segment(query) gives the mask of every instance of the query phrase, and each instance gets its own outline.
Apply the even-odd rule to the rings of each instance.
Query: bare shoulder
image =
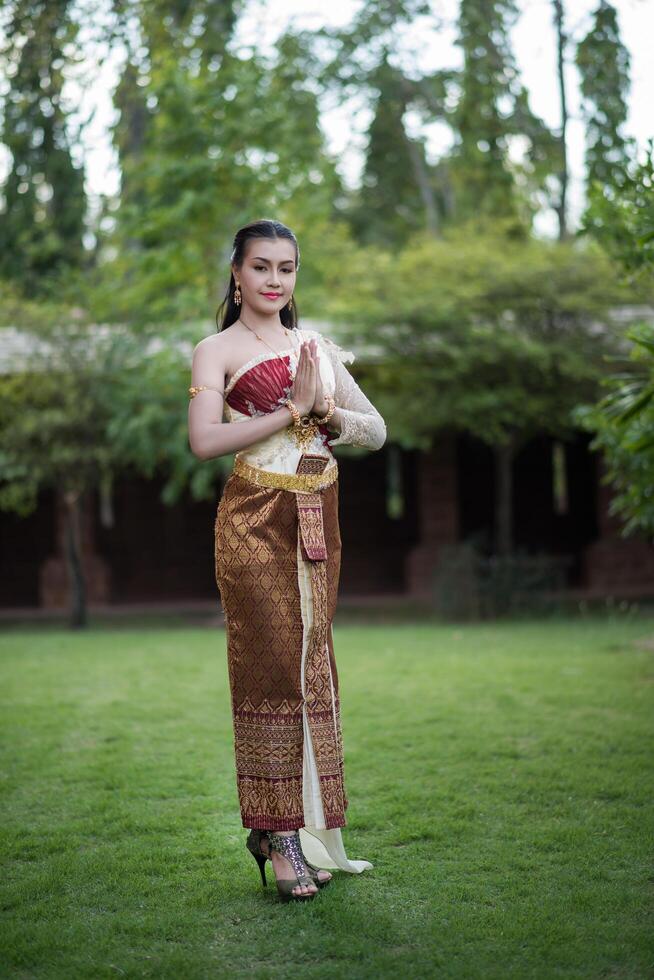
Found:
[[[229,346],[229,340],[228,335],[230,328],[226,330],[209,335],[198,342],[195,347],[193,353],[194,357],[198,355],[203,358],[214,356],[219,357],[223,357]]]
[[[224,388],[225,376],[227,372],[228,348],[223,332],[207,336],[198,342],[193,350],[192,367],[192,385],[208,385],[216,388],[222,392]]]
[[[230,361],[233,354],[237,338],[231,326],[224,330],[208,336],[199,341],[196,345],[193,352],[193,370],[200,370],[204,373],[209,372],[215,377],[220,374],[221,382],[230,371]]]

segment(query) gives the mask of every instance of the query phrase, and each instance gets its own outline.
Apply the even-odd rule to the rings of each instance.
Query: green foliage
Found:
[[[640,159],[631,162],[614,174],[613,182],[607,185],[595,184],[590,190],[590,204],[586,217],[586,229],[625,270],[632,278],[635,284],[639,283],[651,289],[654,284],[654,141],[650,141],[645,155]]]
[[[356,239],[365,244],[383,241],[403,244],[411,233],[421,230],[427,225],[425,197],[435,197],[434,168],[427,165],[423,140],[411,140],[405,130],[403,118],[413,99],[413,87],[401,73],[385,60],[369,76],[368,82],[377,92],[374,108],[374,116],[368,131],[368,144],[360,189],[351,196],[351,202],[346,212]]]
[[[325,91],[349,98],[356,92],[365,98],[372,111],[361,187],[349,193],[349,204],[343,208],[359,242],[403,246],[413,232],[424,229],[436,236],[444,226],[474,220],[511,218],[518,227],[527,228],[547,192],[549,179],[559,166],[559,144],[547,126],[530,110],[527,92],[520,82],[508,35],[517,11],[512,0],[462,0],[459,13],[459,41],[464,67],[420,73],[403,34],[407,24],[420,25],[427,36],[440,27],[432,6],[408,0],[388,0],[383,4],[370,0],[363,3],[347,28],[320,31],[315,43],[326,64],[320,76]],[[407,119],[410,113],[423,127],[437,121],[451,128],[454,146],[436,165],[427,160],[423,139],[409,133]],[[520,161],[512,151],[518,143],[525,146]]]
[[[576,48],[576,63],[581,77],[582,109],[586,130],[586,157],[587,181],[589,186],[596,184],[610,186],[620,182],[623,170],[629,158],[630,141],[622,135],[622,129],[627,117],[627,100],[630,84],[629,72],[630,60],[629,53],[620,39],[616,8],[606,0],[600,0],[589,32]]]
[[[191,350],[199,338],[197,325],[188,325],[166,335],[165,331],[133,333],[122,327],[101,327],[88,323],[70,311],[31,305],[15,298],[13,304],[14,322],[30,345],[30,351],[16,373],[0,375],[0,394],[3,404],[0,433],[0,507],[25,515],[35,507],[39,490],[50,486],[63,493],[80,494],[111,481],[117,473],[127,470],[148,476],[158,475],[164,478],[163,500],[174,503],[187,489],[194,498],[210,497],[220,474],[230,467],[228,458],[202,463],[189,451],[186,412]]]
[[[626,536],[637,531],[654,536],[654,324],[649,322],[631,330],[627,336],[633,343],[630,352],[630,360],[622,371],[615,373],[604,381],[609,392],[595,405],[581,406],[575,414],[580,424],[595,434],[591,447],[602,451],[606,464],[606,481],[613,485],[614,491],[611,502],[611,513],[620,515],[624,522],[622,533]]]
[[[581,406],[576,416],[581,424],[596,435],[592,447],[602,450],[607,469],[607,482],[611,482],[616,491],[611,504],[612,511],[624,519],[623,535],[638,531],[654,535],[654,440],[651,435],[654,427],[654,327],[651,317],[628,333],[627,337],[632,343],[629,359],[603,383],[609,392],[596,404]],[[594,185],[587,217],[587,228],[627,273],[633,288],[638,287],[651,306],[654,288],[654,144],[650,143],[648,153],[643,160],[633,162],[618,172],[612,185]]]
[[[509,441],[516,445],[543,431],[562,437],[572,430],[571,408],[597,391],[600,376],[606,373],[604,354],[617,348],[621,331],[611,325],[610,308],[625,298],[608,260],[598,251],[578,245],[515,239],[498,233],[482,236],[470,228],[448,233],[441,242],[423,235],[398,254],[368,248],[353,257],[330,312],[343,323],[352,345],[368,346],[374,357],[366,371],[366,381],[389,425],[390,437],[407,446],[428,447],[438,430],[447,427],[467,430],[494,447]]]
[[[450,164],[455,195],[455,215],[458,222],[488,216],[505,221],[511,219],[529,228],[536,203],[535,196],[543,192],[547,180],[558,164],[557,141],[545,124],[531,111],[527,93],[520,81],[512,49],[509,32],[518,12],[514,0],[461,0],[459,19],[459,43],[463,52],[464,62],[458,85],[459,95],[450,119],[455,135],[455,146]],[[510,157],[511,145],[517,136],[527,144],[523,161],[518,163]]]
[[[2,225],[6,274],[25,287],[18,264],[37,256],[28,273],[62,301],[40,310],[8,293],[4,322],[20,322],[61,350],[38,397],[29,382],[44,365],[27,364],[25,379],[5,379],[8,416],[2,474],[5,506],[30,506],[37,485],[105,482],[119,466],[165,476],[165,498],[176,499],[184,490],[203,497],[229,460],[199,463],[188,450],[184,404],[192,346],[213,328],[211,317],[227,286],[231,237],[238,226],[256,217],[273,216],[290,224],[302,247],[297,300],[301,314],[341,320],[373,354],[355,366],[387,419],[392,439],[408,446],[428,446],[443,427],[465,428],[495,447],[528,439],[536,432],[569,432],[574,404],[593,398],[620,336],[607,315],[610,306],[638,296],[619,288],[610,262],[582,245],[553,246],[528,238],[530,218],[560,160],[558,142],[531,110],[512,55],[509,32],[517,11],[513,0],[463,0],[458,23],[463,68],[422,75],[400,57],[402,33],[409,24],[436,25],[432,6],[423,0],[364,1],[346,29],[283,35],[272,60],[237,46],[234,29],[241,6],[235,2],[114,0],[110,41],[120,40],[128,54],[115,101],[121,112],[113,133],[121,167],[121,192],[97,217],[97,267],[87,271],[81,258],[82,175],[72,172],[61,95],[66,58],[75,57],[77,32],[68,1],[12,0],[6,58],[12,70],[4,133],[15,157],[15,173],[7,185],[8,219]],[[650,169],[613,169],[612,183],[592,192],[589,230],[644,280],[654,237]],[[374,106],[362,186],[346,194],[320,132],[320,93],[364,96]],[[618,125],[627,67],[608,5],[602,4],[593,36],[580,46],[588,102]],[[425,124],[439,119],[451,126],[455,148],[436,166],[427,163],[423,141],[409,136],[408,115]],[[48,165],[58,180],[49,218],[42,220],[38,185]],[[122,324],[91,341],[85,325],[89,320]],[[613,68],[599,71],[606,45],[620,58]],[[520,164],[512,151],[522,138],[527,146]],[[596,144],[613,155],[598,129]],[[27,192],[13,184],[28,173]]]
[[[147,477],[158,475],[164,478],[162,498],[166,504],[173,504],[188,492],[193,499],[209,499],[214,496],[220,477],[225,478],[232,468],[234,458],[227,456],[201,462],[191,453],[188,442],[187,391],[190,380],[190,363],[193,346],[200,338],[202,325],[191,323],[172,330],[153,329],[128,338],[121,345],[123,366],[113,379],[111,414],[107,427],[107,436],[122,464]]]
[[[299,37],[289,34],[279,41],[276,60],[271,65],[259,57],[223,52],[219,59],[179,59],[174,46],[156,50],[146,73],[125,75],[122,98],[129,101],[136,85],[144,94],[134,94],[134,139],[125,129],[130,119],[118,124],[116,134],[127,191],[118,208],[107,213],[116,226],[101,242],[103,261],[93,286],[94,308],[102,318],[145,322],[178,322],[189,317],[206,317],[208,308],[216,308],[224,291],[218,276],[228,281],[231,240],[237,227],[257,217],[273,216],[285,222],[297,218],[295,230],[309,246],[315,226],[324,228],[332,213],[332,202],[340,187],[335,168],[324,152],[316,97],[311,79],[312,56]]]
[[[5,6],[5,35],[0,57],[8,80],[0,138],[11,155],[11,165],[3,187],[4,202],[0,216],[0,276],[18,283],[26,296],[56,296],[60,279],[85,262],[82,239],[86,206],[83,168],[73,164],[68,114],[62,95],[65,78],[64,68],[77,42],[77,27],[71,19],[71,0],[11,0]]]
[[[107,399],[102,390],[103,372],[101,351],[90,347],[86,325],[80,320],[79,311],[63,310],[58,304],[22,300],[17,284],[5,283],[6,300],[4,312],[13,328],[20,330],[28,349],[11,373],[0,375],[0,395],[3,405],[0,428],[0,507],[27,514],[35,507],[41,487],[55,487],[63,493],[80,493],[94,483],[95,475],[112,466],[112,449],[101,436]]]

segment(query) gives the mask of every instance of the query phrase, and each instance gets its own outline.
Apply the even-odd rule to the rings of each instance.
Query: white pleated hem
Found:
[[[319,777],[316,763],[312,737],[305,704],[303,710],[303,804],[305,826],[299,830],[301,845],[307,860],[320,868],[335,868],[352,873],[358,873],[373,868],[373,864],[366,860],[350,860],[346,854],[340,828],[326,829]],[[303,559],[298,534],[297,555],[298,578],[303,626],[303,639],[301,673],[302,695],[306,698],[305,681],[305,663],[313,626],[313,600],[311,582],[310,562]],[[330,675],[332,691],[332,703],[335,707],[333,680]]]
[[[320,868],[335,868],[352,873],[360,873],[375,866],[367,860],[352,860],[347,857],[344,847],[340,828],[332,829],[321,829],[313,827],[304,827],[299,830],[301,845],[306,859]]]

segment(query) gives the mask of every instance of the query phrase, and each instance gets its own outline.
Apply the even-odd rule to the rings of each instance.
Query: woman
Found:
[[[260,220],[241,228],[234,238],[230,281],[218,333],[200,341],[193,354],[189,431],[191,449],[201,460],[235,452],[234,468],[225,485],[215,520],[215,570],[226,620],[228,666],[234,729],[237,783],[243,827],[252,829],[246,843],[259,865],[264,886],[266,859],[271,860],[280,897],[307,900],[332,878],[322,864],[356,873],[373,866],[368,861],[351,861],[346,856],[340,833],[348,803],[344,785],[339,693],[331,624],[336,607],[341,547],[338,518],[338,468],[332,447],[347,443],[379,450],[386,438],[385,423],[343,364],[354,356],[317,332],[298,328],[294,295],[300,252],[293,232],[278,221]]]

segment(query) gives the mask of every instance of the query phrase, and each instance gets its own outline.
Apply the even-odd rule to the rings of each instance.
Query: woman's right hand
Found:
[[[290,399],[295,405],[301,416],[309,413],[315,401],[317,370],[315,361],[312,356],[309,342],[302,342],[298,361],[298,365],[290,395]]]

